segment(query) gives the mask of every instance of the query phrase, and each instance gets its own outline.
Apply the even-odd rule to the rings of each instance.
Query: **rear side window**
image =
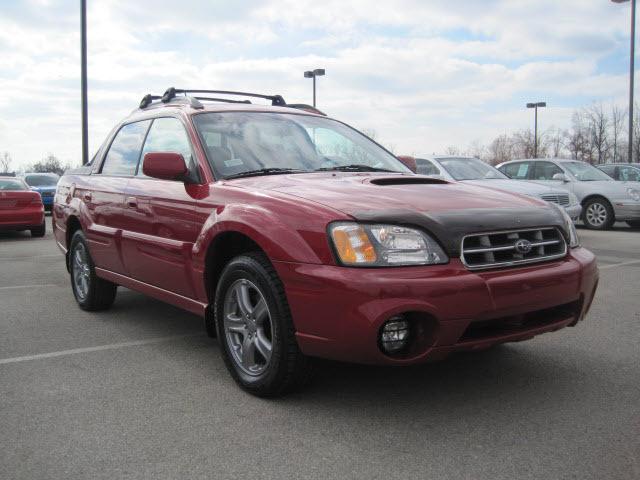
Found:
[[[556,165],[550,162],[537,162],[535,165],[535,172],[533,178],[535,180],[553,180],[553,176],[556,174],[564,174],[563,170]]]
[[[426,175],[440,175],[440,171],[433,163],[428,160],[424,159],[416,159],[416,173]]]
[[[187,165],[191,165],[191,145],[184,127],[178,119],[166,117],[167,118],[158,118],[154,120],[146,139],[142,153],[142,160],[147,152],[165,152],[180,153],[183,157]],[[142,161],[137,175],[143,176]]]
[[[520,162],[522,163],[517,163],[505,165],[499,168],[504,173],[509,177],[513,179],[519,179],[521,180],[528,179],[530,168],[530,164],[527,162]]]
[[[149,120],[124,125],[117,133],[110,147],[103,164],[101,173],[107,175],[130,176],[135,174],[145,136],[151,120]]]

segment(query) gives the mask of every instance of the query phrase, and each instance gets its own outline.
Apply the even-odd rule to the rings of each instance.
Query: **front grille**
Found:
[[[462,241],[461,260],[468,269],[486,269],[518,265],[546,261],[559,258],[565,255],[567,251],[567,245],[561,232],[555,227],[483,233],[473,234],[465,236]]]
[[[569,195],[567,194],[544,194],[540,196],[545,201],[561,205],[562,206],[567,206],[570,204]]]

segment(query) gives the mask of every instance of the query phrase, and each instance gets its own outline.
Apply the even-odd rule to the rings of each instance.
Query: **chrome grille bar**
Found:
[[[567,250],[567,245],[563,235],[556,227],[541,227],[543,228],[502,231],[472,234],[465,236],[462,241],[461,250],[461,260],[467,268],[473,270],[497,268],[548,261],[566,256]]]

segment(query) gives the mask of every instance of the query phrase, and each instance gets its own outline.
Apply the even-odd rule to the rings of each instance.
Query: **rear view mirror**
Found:
[[[557,173],[552,176],[552,180],[555,180],[565,182],[565,183],[569,181],[567,177],[564,173]]]
[[[185,180],[188,173],[188,169],[185,160],[181,154],[172,152],[151,152],[145,154],[143,160],[143,173],[150,177],[166,180]]]

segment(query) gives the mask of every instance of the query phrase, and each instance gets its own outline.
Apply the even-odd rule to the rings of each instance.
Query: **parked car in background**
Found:
[[[594,254],[580,246],[574,225],[564,209],[536,198],[415,175],[388,151],[345,123],[298,108],[290,108],[281,96],[239,93],[233,95],[271,100],[271,106],[219,99],[229,91],[169,89],[161,96],[145,96],[136,111],[115,126],[89,165],[65,173],[58,184],[53,213],[55,240],[65,255],[73,292],[79,307],[90,311],[109,308],[115,300],[118,285],[137,290],[202,316],[208,333],[219,338],[219,350],[231,375],[241,387],[256,395],[275,396],[308,382],[312,366],[311,357],[385,365],[409,365],[510,341],[518,341],[578,324],[587,314],[599,280]]]
[[[452,181],[457,181],[490,188],[496,188],[541,199],[562,206],[574,222],[579,219],[582,208],[576,196],[572,193],[560,188],[529,182],[520,182],[511,179],[498,170],[479,159],[474,157],[421,155],[414,157],[402,156],[398,158],[416,173]]]
[[[587,228],[603,230],[611,228],[615,221],[625,221],[632,227],[640,227],[640,190],[636,185],[617,182],[600,170],[589,164],[578,160],[558,159],[522,159],[502,163],[496,167],[510,178],[518,180],[533,181],[563,188],[574,193],[582,204],[582,220]]]
[[[22,177],[31,189],[40,193],[45,209],[50,211],[52,207],[57,184],[59,179],[58,175],[54,173],[25,173]]]
[[[605,164],[597,165],[596,167],[604,172],[615,180],[626,182],[640,182],[640,163],[611,163],[609,164]]]
[[[41,197],[39,193],[31,190],[27,184],[20,178],[0,176],[0,231],[17,231],[30,230],[32,236],[37,237],[41,237],[45,235],[46,227],[45,229],[44,209]]]

